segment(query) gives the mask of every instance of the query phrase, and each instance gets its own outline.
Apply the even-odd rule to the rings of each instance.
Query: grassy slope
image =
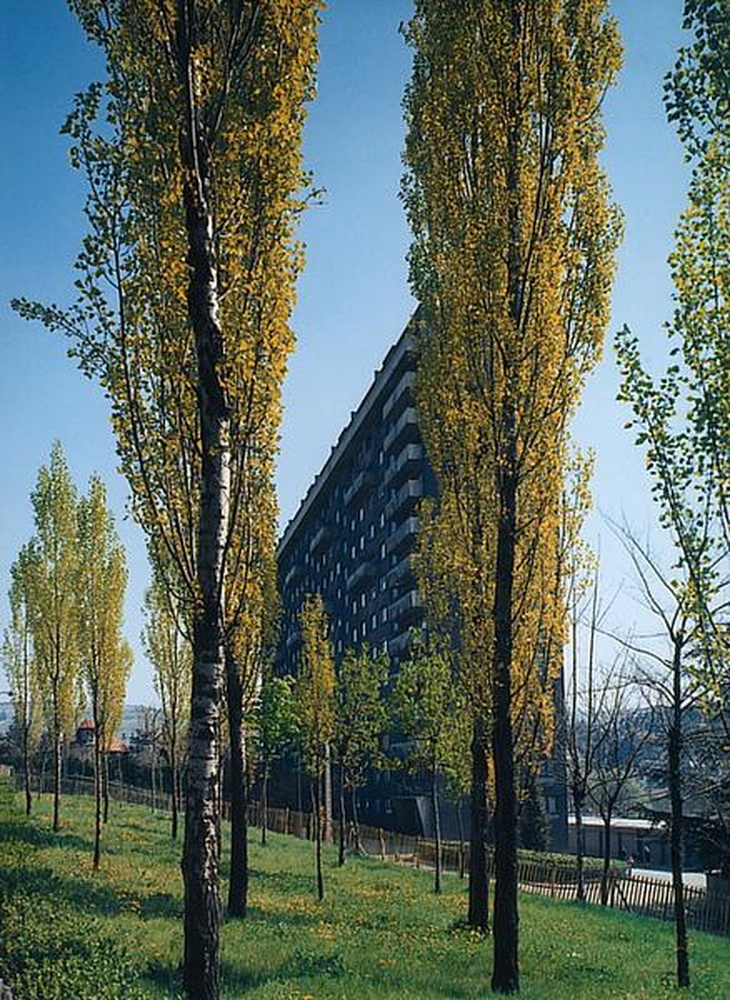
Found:
[[[266,850],[252,844],[252,909],[248,920],[226,924],[223,931],[224,996],[275,1000],[346,998],[350,1000],[449,1000],[487,995],[492,946],[457,926],[465,905],[464,883],[448,877],[442,898],[432,896],[430,875],[357,858],[338,871],[333,850],[326,853],[327,900],[321,906],[314,900],[311,845],[273,835]],[[91,873],[92,801],[82,799],[64,802],[64,829],[57,838],[50,831],[47,803],[29,824],[0,803],[0,897],[6,896],[0,916],[0,973],[15,981],[17,1000],[53,1000],[57,997],[131,1000],[178,996],[177,966],[181,952],[179,847],[168,841],[168,818],[137,807],[115,804],[106,837],[102,872]],[[652,1000],[681,995],[672,989],[672,928],[669,924],[524,896],[521,907],[522,997],[543,1000],[570,998]],[[692,937],[693,990],[683,996],[730,999],[730,941],[697,934]]]

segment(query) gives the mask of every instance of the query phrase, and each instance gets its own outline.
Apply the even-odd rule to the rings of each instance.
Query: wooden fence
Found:
[[[631,874],[611,868],[606,887],[606,905],[612,908],[665,920],[674,920],[674,901],[671,880],[645,877],[635,871]],[[359,829],[360,846],[367,853],[389,861],[430,869],[435,866],[436,846],[433,840],[388,830],[361,825]],[[568,864],[553,864],[536,861],[520,861],[518,865],[518,881],[522,891],[564,900],[577,900],[578,875],[576,867]],[[707,889],[686,885],[684,891],[688,925],[695,929],[730,937],[730,895],[707,894]],[[273,832],[308,839],[314,839],[313,813],[286,808],[269,807],[267,811],[267,828]],[[171,796],[166,793],[110,781],[109,794],[113,800],[143,805],[166,812],[171,809]],[[463,874],[468,865],[468,844],[447,841],[442,844],[441,858],[443,871]],[[586,903],[597,905],[601,904],[601,872],[593,867],[583,872]],[[62,780],[62,794],[94,794],[93,779],[79,776]],[[249,805],[249,823],[253,826],[261,826],[261,803],[254,802]],[[329,839],[336,843],[339,839],[339,824],[335,821],[330,824]],[[354,829],[348,823],[347,837],[348,847],[354,849]],[[52,791],[51,776],[45,776],[44,791]],[[223,802],[223,818],[230,818],[229,802]],[[490,859],[490,876],[494,874]]]

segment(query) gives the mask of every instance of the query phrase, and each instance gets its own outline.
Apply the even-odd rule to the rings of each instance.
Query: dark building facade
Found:
[[[388,653],[393,673],[408,654],[411,630],[425,620],[411,564],[418,526],[418,502],[424,497],[435,497],[438,489],[420,434],[413,392],[416,366],[413,318],[386,356],[369,389],[284,532],[278,547],[278,575],[282,606],[282,624],[278,658],[278,669],[289,674],[298,672],[302,641],[299,617],[305,594],[321,593],[327,610],[336,661],[346,649],[367,643],[373,651]],[[386,774],[379,776],[379,788],[366,790],[363,797],[363,819],[384,826],[407,825],[427,834],[430,824],[428,797],[404,793],[402,779]],[[556,850],[567,838],[567,804],[560,762],[551,760],[545,770],[544,795]]]
[[[395,668],[408,650],[409,630],[424,620],[410,563],[418,522],[416,507],[421,497],[435,494],[436,484],[422,445],[413,397],[415,366],[413,333],[411,323],[389,351],[370,388],[285,531],[278,548],[278,574],[284,617],[279,662],[285,672],[297,671],[301,644],[299,617],[304,594],[321,593],[328,612],[335,655],[338,659],[346,648],[368,643],[371,649],[388,653]]]

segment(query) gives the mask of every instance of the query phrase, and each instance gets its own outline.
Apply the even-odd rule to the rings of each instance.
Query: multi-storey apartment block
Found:
[[[388,653],[395,668],[408,649],[410,630],[424,619],[410,563],[418,522],[416,507],[421,497],[435,494],[436,486],[421,440],[412,393],[415,370],[413,332],[411,323],[389,351],[370,388],[285,531],[279,546],[279,579],[283,610],[283,621],[280,666],[289,673],[297,670],[301,641],[299,617],[304,594],[321,593],[329,615],[335,656],[339,658],[345,648],[367,644]]]
[[[388,653],[393,673],[408,652],[411,630],[423,622],[424,614],[417,590],[411,563],[418,525],[418,503],[423,497],[436,496],[437,486],[421,438],[413,394],[416,364],[414,318],[386,356],[360,406],[354,412],[281,539],[278,551],[278,574],[282,605],[282,625],[277,666],[285,673],[298,673],[301,648],[300,611],[305,594],[321,593],[328,613],[335,656],[339,660],[345,649],[368,643],[371,649]],[[429,828],[427,797],[409,795],[413,808],[395,808],[390,799],[398,795],[388,774],[367,809],[367,792],[363,814],[384,827],[398,822],[398,815],[419,816],[423,827]],[[563,763],[556,758],[545,767],[544,794],[557,849],[567,837],[567,814]]]

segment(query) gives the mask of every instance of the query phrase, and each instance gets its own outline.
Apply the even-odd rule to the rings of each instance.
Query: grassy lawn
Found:
[[[169,818],[140,807],[114,803],[105,842],[102,872],[91,874],[92,800],[67,798],[62,807],[63,829],[57,837],[50,829],[50,803],[44,802],[28,823],[0,785],[0,973],[14,988],[14,1000],[131,1000],[179,996],[178,964],[182,953],[180,848],[169,841]],[[350,859],[344,869],[337,870],[334,849],[326,850],[326,901],[321,905],[314,899],[312,845],[274,835],[265,850],[252,841],[251,914],[246,920],[226,923],[222,935],[224,996],[279,1000],[454,1000],[488,995],[492,945],[458,926],[465,909],[465,884],[450,876],[440,899],[432,895],[430,873],[402,869],[370,859]],[[546,1000],[569,998],[648,1000],[684,996],[730,999],[730,941],[697,933],[691,939],[693,990],[681,993],[672,989],[672,927],[660,922],[525,895],[521,904],[522,997]]]

